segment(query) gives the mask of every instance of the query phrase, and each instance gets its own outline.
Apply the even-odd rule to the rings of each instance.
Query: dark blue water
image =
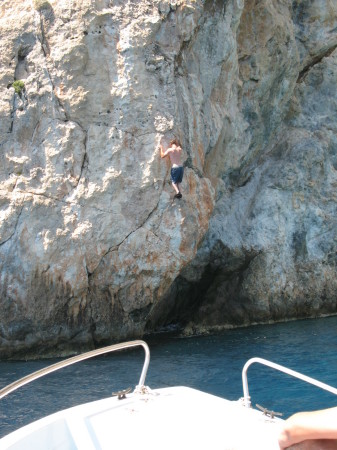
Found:
[[[160,336],[147,339],[152,354],[146,384],[152,388],[182,385],[196,388],[234,401],[242,396],[241,370],[244,364],[251,357],[258,356],[286,366],[331,385],[337,387],[337,317],[300,321],[230,330],[220,334],[206,337],[184,338]],[[140,348],[121,353],[116,353],[82,362],[42,378],[28,385],[0,400],[0,437],[34,420],[63,408],[109,396],[114,391],[138,384],[145,352]],[[257,403],[275,411],[284,412],[284,418],[299,410],[311,410],[337,405],[337,397],[314,387],[254,363],[248,372],[249,387],[253,405]],[[0,388],[25,375],[55,362],[57,360],[45,360],[26,362],[0,362]]]

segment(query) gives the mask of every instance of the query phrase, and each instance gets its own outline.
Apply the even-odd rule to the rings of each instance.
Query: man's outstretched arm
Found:
[[[295,414],[285,421],[281,430],[279,437],[279,444],[281,450],[285,449],[295,444],[306,440],[321,439],[337,439],[337,407],[311,412],[303,412]]]
[[[163,147],[162,144],[159,145],[160,149],[160,154],[161,158],[163,158],[167,156],[170,152],[171,149],[169,147],[165,152]]]

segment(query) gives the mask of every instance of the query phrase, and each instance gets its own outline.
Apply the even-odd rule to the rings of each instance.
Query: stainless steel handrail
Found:
[[[65,367],[84,360],[97,356],[111,352],[124,349],[131,348],[138,346],[143,346],[145,353],[145,359],[139,382],[139,386],[144,386],[146,376],[150,360],[150,353],[148,345],[143,340],[137,340],[116,344],[84,353],[64,360],[32,373],[12,383],[0,390],[0,399],[17,389],[41,377]]]
[[[244,405],[249,408],[251,407],[251,403],[249,394],[247,373],[248,369],[252,363],[259,363],[267,366],[282,372],[299,379],[308,383],[337,395],[337,389],[333,387],[307,376],[288,368],[261,358],[256,357],[248,360],[244,366],[242,371],[243,391],[244,396],[243,399]]]

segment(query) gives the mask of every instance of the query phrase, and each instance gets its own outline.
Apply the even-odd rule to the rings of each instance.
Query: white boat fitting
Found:
[[[337,395],[337,389],[281,366],[259,358],[253,358],[246,363],[242,371],[244,398],[237,401],[231,401],[187,387],[174,387],[152,390],[144,384],[150,359],[149,348],[145,342],[139,340],[110,346],[73,357],[33,373],[11,384],[0,391],[0,399],[22,386],[40,377],[82,360],[113,351],[139,346],[145,349],[145,359],[139,382],[133,392],[121,391],[111,397],[60,411],[21,428],[0,439],[0,450],[88,450],[127,449],[152,450],[156,449],[231,450],[255,449],[264,450],[279,450],[277,439],[281,418],[275,417],[274,413],[263,408],[259,411],[251,407],[248,387],[247,370],[252,363],[262,363],[327,390]]]

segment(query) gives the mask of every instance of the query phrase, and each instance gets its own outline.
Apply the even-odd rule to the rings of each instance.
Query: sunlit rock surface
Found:
[[[228,0],[134,1],[116,0],[3,0],[0,6],[0,302],[0,357],[64,353],[142,335],[171,324],[182,324],[187,334],[230,326],[337,313],[337,221],[336,217],[337,157],[337,5],[334,1]],[[161,139],[166,143],[174,136],[181,140],[184,151],[183,199],[174,201],[168,162],[159,158],[158,145]]]

